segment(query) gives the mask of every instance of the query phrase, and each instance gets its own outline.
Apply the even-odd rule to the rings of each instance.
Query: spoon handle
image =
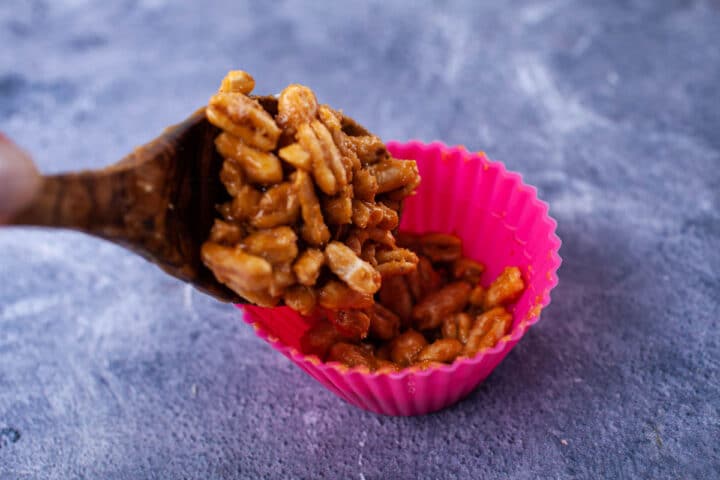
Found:
[[[10,221],[10,225],[21,225],[66,228],[76,230],[109,240],[139,254],[173,276],[189,283],[223,301],[242,301],[236,294],[219,283],[204,265],[200,255],[201,245],[207,239],[216,214],[215,204],[226,200],[219,177],[222,160],[215,151],[214,140],[218,131],[205,120],[204,109],[200,109],[181,123],[171,127],[154,140],[136,149],[121,161],[103,169],[68,173],[42,177],[42,184],[29,206]]]
[[[128,204],[127,182],[131,172],[127,170],[114,171],[110,170],[100,170],[69,173],[42,177],[40,187],[29,205],[11,220],[10,224],[65,228],[78,230],[106,237],[114,237],[123,225],[123,211]]]
[[[148,248],[164,236],[167,217],[179,200],[178,173],[185,173],[183,167],[178,161],[179,140],[198,122],[202,112],[197,112],[182,124],[167,129],[165,133],[154,140],[136,149],[117,163],[101,169],[66,173],[42,177],[42,184],[29,206],[13,218],[10,223],[14,225],[26,225],[74,229],[133,247]]]

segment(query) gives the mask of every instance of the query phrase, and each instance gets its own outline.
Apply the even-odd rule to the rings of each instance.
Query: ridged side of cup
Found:
[[[304,318],[285,306],[272,309],[243,305],[244,320],[252,325],[258,335],[331,391],[350,403],[373,412],[390,415],[415,415],[429,413],[450,406],[467,395],[492,372],[531,326],[538,321],[541,310],[550,303],[550,292],[558,281],[556,273],[561,263],[558,253],[561,242],[555,233],[556,223],[548,214],[548,205],[539,200],[534,188],[523,183],[520,175],[507,171],[502,163],[489,161],[483,153],[471,153],[460,147],[448,147],[440,143],[425,144],[415,141],[407,143],[390,142],[388,148],[395,158],[417,160],[422,181],[416,195],[405,200],[401,225],[401,231],[455,233],[464,240],[464,254],[487,265],[481,283],[487,285],[507,266],[514,265],[520,267],[527,286],[522,296],[511,309],[514,321],[511,331],[494,346],[471,358],[423,371],[416,368],[409,368],[397,373],[372,373],[362,369],[351,369],[336,363],[323,363],[315,356],[304,355],[299,349],[299,339],[315,319]]]

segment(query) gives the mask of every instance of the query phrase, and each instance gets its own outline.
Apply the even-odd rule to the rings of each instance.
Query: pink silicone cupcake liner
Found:
[[[316,319],[303,317],[287,307],[267,308],[245,305],[239,306],[244,312],[244,320],[254,327],[256,334],[335,394],[354,405],[376,413],[392,415],[417,415],[433,412],[449,406],[466,396],[484,380],[539,318],[541,310],[550,303],[550,292],[558,281],[556,274],[561,262],[558,252],[561,242],[555,233],[556,223],[548,214],[548,205],[538,199],[534,188],[523,183],[519,174],[507,171],[502,163],[489,161],[483,153],[470,153],[461,147],[448,147],[440,143],[425,144],[415,141],[407,143],[390,142],[387,146],[394,158],[416,159],[422,180],[416,195],[405,200],[400,230],[410,232],[438,232],[453,233],[463,238],[465,255],[487,265],[481,282],[485,287],[507,266],[514,265],[520,267],[527,285],[525,292],[512,308],[513,324],[511,331],[492,348],[480,352],[477,356],[427,370],[409,368],[397,373],[370,373],[366,370],[352,369],[337,363],[322,363],[317,356],[304,355],[299,348],[300,337]]]

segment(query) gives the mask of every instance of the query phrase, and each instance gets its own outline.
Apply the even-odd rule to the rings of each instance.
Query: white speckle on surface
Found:
[[[420,41],[417,47],[419,57],[418,64],[434,65],[433,69],[425,68],[418,69],[420,83],[424,85],[433,85],[433,88],[438,88],[438,80],[445,87],[450,87],[456,84],[462,77],[468,59],[481,44],[474,37],[472,27],[468,24],[467,19],[460,19],[441,13],[433,15],[432,23],[420,32]]]
[[[151,10],[158,9],[165,6],[168,3],[167,0],[140,0],[137,5],[141,8]]]
[[[358,457],[358,466],[361,470],[363,466],[363,449],[365,446],[367,439],[367,431],[363,429],[360,440],[358,443],[359,456]],[[364,474],[360,470],[359,474],[360,480],[364,480],[365,478]]]
[[[62,304],[71,301],[68,297],[60,295],[38,296],[23,297],[0,308],[0,319],[7,320],[40,314],[52,309]]]
[[[456,18],[452,18],[448,16],[438,15],[435,19],[437,27],[445,43],[446,47],[444,52],[445,58],[445,66],[439,70],[446,85],[453,85],[456,81],[467,58],[470,39],[468,25],[464,22],[459,22]]]
[[[198,315],[193,302],[194,287],[189,284],[183,285],[183,305],[184,309],[188,312],[193,319],[198,319]]]
[[[613,86],[617,86],[620,80],[619,76],[616,72],[612,71],[611,71],[607,73],[606,78],[607,82],[611,85]]]
[[[534,25],[541,22],[553,14],[562,6],[568,2],[564,1],[545,1],[531,4],[517,10],[517,14],[521,22],[527,25]]]
[[[593,212],[600,197],[600,192],[591,184],[579,178],[574,178],[562,171],[553,169],[545,171],[541,174],[542,184],[548,184],[552,186],[557,191],[551,198],[551,211],[561,217],[566,218],[581,215],[585,215]]]
[[[90,0],[60,0],[53,3],[58,10],[65,9],[70,9],[84,7],[91,3]]]
[[[566,92],[561,90],[547,66],[534,55],[520,55],[515,60],[517,84],[521,91],[528,96],[530,101],[539,103],[548,119],[555,134],[564,134],[583,127],[600,126],[605,126],[609,123],[594,111],[580,103],[571,92]]]
[[[698,203],[698,207],[701,211],[710,212],[714,211],[718,208],[719,204],[716,204],[714,200],[710,194],[706,195],[702,195]]]
[[[581,36],[578,39],[575,43],[572,48],[572,52],[574,56],[578,57],[585,53],[585,51],[589,48],[593,41],[593,33],[586,33]]]
[[[552,207],[552,211],[563,218],[573,217],[573,216],[590,214],[594,210],[596,202],[595,196],[588,189],[580,188],[575,188],[571,191],[565,191],[553,196]]]
[[[320,418],[319,412],[315,410],[309,410],[302,415],[302,418],[305,425],[309,427],[315,426],[318,422]]]

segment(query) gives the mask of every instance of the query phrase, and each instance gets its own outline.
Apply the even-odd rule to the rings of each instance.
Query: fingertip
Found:
[[[39,173],[29,155],[17,146],[5,135],[0,132],[0,223],[6,222],[30,203],[40,186],[41,180]]]

